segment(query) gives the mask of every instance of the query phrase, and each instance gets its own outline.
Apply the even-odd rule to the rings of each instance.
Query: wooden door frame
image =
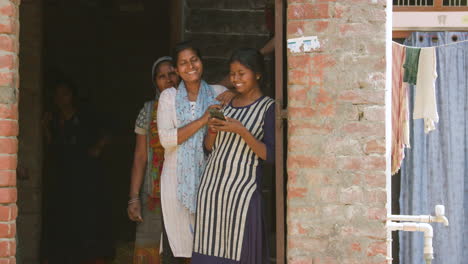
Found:
[[[284,150],[285,145],[284,142],[284,118],[286,118],[284,107],[284,68],[285,59],[284,46],[284,25],[285,20],[284,13],[285,5],[283,0],[275,0],[275,91],[276,107],[275,112],[276,116],[275,127],[276,137],[275,141],[276,145],[275,153],[276,163],[275,175],[276,195],[276,253],[277,264],[282,264],[286,263],[286,252],[285,215],[285,204],[284,173],[285,169]]]

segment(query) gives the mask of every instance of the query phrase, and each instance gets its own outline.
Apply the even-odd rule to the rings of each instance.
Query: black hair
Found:
[[[77,88],[71,80],[63,78],[62,78],[55,80],[52,85],[52,92],[53,92],[52,96],[55,97],[56,94],[58,89],[60,86],[65,87],[71,92],[73,106],[77,107],[78,105],[79,99],[78,90]]]
[[[183,50],[189,49],[193,50],[198,57],[203,62],[200,50],[196,47],[193,44],[190,40],[188,41],[184,41],[179,43],[174,47],[173,54],[172,59],[173,57],[173,62],[174,66],[177,66],[177,62],[179,57],[180,52],[185,51]]]
[[[234,51],[229,61],[229,64],[232,64],[234,62],[238,62],[251,70],[255,73],[261,75],[261,79],[263,79],[264,71],[264,58],[262,54],[256,49],[250,48],[241,48]]]

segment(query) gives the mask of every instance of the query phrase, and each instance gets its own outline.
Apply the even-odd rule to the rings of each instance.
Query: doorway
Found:
[[[68,79],[77,89],[81,104],[88,106],[101,116],[105,117],[113,131],[113,143],[102,153],[102,160],[108,170],[106,181],[110,184],[107,191],[111,199],[113,240],[115,247],[116,260],[112,263],[130,263],[135,226],[128,219],[125,210],[135,141],[133,130],[136,117],[144,102],[154,98],[151,80],[151,65],[156,58],[169,54],[173,45],[180,40],[192,39],[201,49],[205,62],[205,79],[212,83],[219,81],[229,71],[226,62],[233,49],[240,47],[261,47],[275,34],[275,0],[210,1],[184,0],[178,1],[126,0],[82,0],[64,3],[58,0],[41,0],[39,5],[24,1],[21,6],[21,14],[34,14],[40,16],[39,22],[22,23],[22,42],[22,47],[30,45],[32,40],[37,41],[34,52],[24,52],[21,60],[25,61],[34,56],[40,56],[39,64],[35,65],[38,83],[34,89],[22,91],[22,99],[20,103],[20,116],[27,116],[34,112],[39,120],[43,113],[50,110],[52,102],[51,85],[58,80]],[[40,233],[31,239],[29,229],[41,230],[41,199],[47,196],[47,170],[43,171],[41,164],[36,164],[35,176],[28,176],[28,171],[31,166],[27,161],[19,168],[27,173],[18,173],[20,198],[18,203],[20,208],[31,208],[35,210],[20,210],[18,221],[18,263],[39,263],[40,253]],[[275,168],[266,168],[263,192],[267,204],[266,210],[271,260],[275,263],[277,254]],[[24,153],[31,148],[30,142],[38,148],[36,159],[47,161],[41,133],[35,132],[20,140],[20,153]],[[266,57],[268,82],[265,87],[265,94],[275,98],[275,55]],[[22,123],[22,130],[40,131],[40,124],[36,123]],[[34,199],[26,199],[32,180],[36,191]],[[20,66],[22,79],[29,79],[31,70],[25,70],[26,66]],[[37,103],[33,104],[27,99],[34,96]],[[283,192],[280,197],[284,201]]]

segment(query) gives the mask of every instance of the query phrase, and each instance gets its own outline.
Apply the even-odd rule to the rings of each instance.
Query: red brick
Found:
[[[375,172],[373,173],[369,173],[365,174],[365,180],[367,184],[368,185],[372,187],[384,187],[386,183],[386,176],[384,172],[379,172],[381,173]]]
[[[338,164],[338,168],[346,170],[356,171],[379,170],[385,170],[386,164],[385,156],[371,156],[357,157],[350,156],[346,157],[342,157],[338,158],[337,162]]]
[[[313,262],[314,261],[310,258],[306,257],[298,257],[300,258],[294,257],[294,259],[289,259],[288,262],[290,264],[312,264]]]
[[[287,17],[292,20],[297,19],[309,19],[328,18],[329,16],[329,4],[327,3],[323,3],[313,4],[308,3],[304,4],[292,5],[288,6]]]
[[[310,107],[288,107],[288,114],[290,118],[298,118],[302,119],[307,118],[311,118],[315,116],[316,116],[317,113],[318,112]]]
[[[332,55],[326,54],[313,54],[311,57],[313,65],[312,68],[312,73],[318,75],[318,76],[322,76],[325,68],[328,68],[333,66],[336,65],[336,61],[334,57]]]
[[[379,136],[384,137],[385,135],[385,124],[382,122],[378,123],[356,122],[348,122],[350,123],[345,123],[342,128],[342,132],[346,135],[344,136],[355,135],[360,137],[375,136]]]
[[[385,256],[387,251],[387,246],[385,242],[382,242],[378,241],[380,242],[375,242],[370,245],[369,246],[367,250],[367,256],[375,256],[380,254]]]
[[[16,205],[10,205],[6,206],[0,206],[0,221],[5,221],[3,222],[15,220],[18,214],[18,209]]]
[[[304,21],[289,21],[287,27],[287,34],[289,38],[296,37],[300,37],[304,35]]]
[[[338,99],[341,101],[356,104],[379,104],[383,105],[385,102],[385,91],[375,90],[366,90],[361,89],[357,90],[348,90],[341,92]]]
[[[325,31],[328,29],[330,22],[326,20],[314,20],[310,21],[307,21],[304,23],[302,27],[306,29],[308,33],[309,32],[320,33]]]
[[[386,204],[387,200],[387,193],[385,187],[385,185],[381,186],[379,187],[381,188],[377,188],[370,191],[368,189],[365,195],[365,201],[369,204],[380,205],[384,206]]]
[[[8,19],[5,21],[0,22],[0,33],[6,33],[8,34],[15,33],[17,26],[14,20],[10,19]]]
[[[297,174],[298,174],[297,170],[288,170],[287,175],[288,179],[288,183],[293,184],[295,184],[297,180]]]
[[[17,136],[19,131],[18,124],[18,122],[14,120],[0,120],[0,136]]]
[[[338,25],[339,35],[341,37],[348,37],[352,36],[356,37],[356,35],[371,34],[375,34],[370,32],[369,31],[370,24],[360,23],[347,23],[345,24]]]
[[[0,170],[16,170],[17,166],[17,157],[16,155],[0,154]]]
[[[319,107],[318,112],[319,110],[319,115],[322,117],[330,117],[335,115],[336,113],[336,108],[335,104],[330,104],[323,106]]]
[[[288,239],[288,249],[303,248],[305,249],[312,248],[317,252],[322,252],[326,250],[327,248],[327,241],[323,239],[310,238],[306,237],[300,237],[302,238]]]
[[[0,170],[0,185],[1,187],[16,186],[16,171],[14,170]]]
[[[335,165],[335,159],[332,157],[319,156],[301,155],[290,155],[287,160],[287,164],[288,168],[333,168]]]
[[[326,257],[315,257],[313,260],[312,264],[337,264],[342,262],[337,259],[337,258],[329,256],[324,256]]]
[[[290,85],[288,88],[288,99],[291,101],[295,101],[295,105],[299,106],[302,102],[304,104],[308,103],[307,96],[308,98],[308,92],[311,91],[303,86],[297,85]]]
[[[0,223],[0,238],[12,238],[15,236],[16,232],[16,225],[13,223]]]
[[[338,115],[348,121],[358,121],[359,119],[360,112],[358,111],[358,107],[354,105],[345,104],[341,104],[338,108]]]
[[[292,219],[306,215],[307,216],[315,215],[318,213],[316,208],[314,207],[298,207],[288,206],[287,209],[288,216],[290,216],[291,217],[287,219]]]
[[[15,257],[11,257],[7,258],[0,258],[0,264],[16,264],[16,260]]]
[[[16,104],[0,104],[0,118],[9,119],[13,119],[17,120],[18,118],[18,108]]]
[[[333,101],[333,98],[328,91],[322,88],[320,88],[316,96],[316,104],[327,104]]]
[[[16,47],[15,40],[9,35],[1,35],[0,38],[0,50],[7,51],[16,51]]]
[[[321,137],[322,136],[318,136],[315,135],[311,136],[290,136],[288,142],[288,151],[291,153],[299,152],[312,153],[321,153],[324,151],[323,146],[323,141]]]
[[[12,17],[15,16],[16,12],[16,6],[13,4],[9,2],[7,2],[6,5],[0,7],[0,15]]]
[[[308,1],[309,0],[288,0],[288,3],[294,4],[292,3],[304,3]]]
[[[18,142],[16,138],[0,138],[0,153],[5,154],[16,154],[18,150]]]
[[[364,148],[365,153],[368,154],[376,153],[377,154],[383,154],[386,152],[386,148],[385,141],[383,140],[379,140],[373,139],[375,140],[371,140],[365,143]]]
[[[375,224],[372,220],[366,227],[365,225],[367,223],[363,222],[365,224],[361,226],[361,227],[358,227],[350,223],[341,227],[340,235],[345,236],[352,236],[364,238],[377,239],[382,239],[386,237],[386,231],[385,224],[383,223]],[[363,226],[365,226],[365,228],[362,227]]]
[[[360,203],[363,201],[364,197],[361,188],[357,187],[358,186],[354,186],[349,188],[343,189],[340,192],[340,202],[344,204],[353,204]]]
[[[362,110],[364,115],[363,116],[365,120],[374,121],[385,121],[385,107],[383,106],[373,106],[369,107],[364,107]]]
[[[4,241],[0,241],[0,257],[7,257],[14,256],[16,252],[16,244],[14,240],[8,240]]]
[[[353,243],[350,246],[350,250],[353,252],[361,252],[362,250],[361,244],[357,242]]]
[[[297,55],[295,56],[288,56],[288,69],[294,69],[298,68],[303,69],[307,67],[308,67],[309,64],[311,59],[309,55]]]
[[[288,123],[288,134],[293,135],[312,135],[316,134],[321,135],[325,135],[330,133],[334,131],[334,127],[331,123],[325,122],[315,122],[311,120],[304,121],[300,120],[290,120]]]
[[[321,187],[319,192],[320,198],[323,201],[329,203],[334,203],[338,201],[338,191],[336,187],[332,186],[324,186],[322,187]]]
[[[343,181],[343,176],[336,173],[331,172],[327,171],[315,171],[308,173],[307,178],[309,179],[309,183],[312,185],[319,183],[321,183],[327,185],[332,185],[341,184]]]
[[[374,220],[386,220],[387,216],[387,212],[386,208],[369,208],[367,214],[369,219]]]
[[[349,9],[347,7],[341,4],[336,4],[334,7],[334,17],[337,18],[341,18],[344,16],[342,15],[347,13],[345,12]]]
[[[3,72],[1,73],[0,74],[0,86],[11,86],[13,85],[14,75],[12,72]]]
[[[0,58],[0,68],[5,68],[12,69],[14,66],[14,56],[10,54],[6,54],[8,55],[1,55]]]
[[[288,70],[288,84],[305,85],[309,83],[309,74],[303,70],[301,69],[292,69]]]
[[[295,198],[301,198],[305,197],[306,193],[307,193],[307,189],[305,188],[288,187],[287,193],[288,199]]]
[[[326,150],[325,148],[326,153],[342,155],[355,155],[362,154],[362,149],[359,141],[348,138],[338,137],[328,137],[326,145]]]
[[[15,188],[0,188],[0,203],[15,203],[17,200],[17,189]]]

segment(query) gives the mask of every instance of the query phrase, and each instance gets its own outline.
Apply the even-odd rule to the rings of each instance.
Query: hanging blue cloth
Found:
[[[434,230],[433,244],[435,253],[433,263],[449,263],[457,264],[466,263],[468,258],[468,106],[468,42],[461,42],[468,39],[468,32],[415,32],[406,40],[405,45],[417,47],[430,47],[460,42],[452,45],[443,46],[436,48],[438,77],[436,81],[436,94],[438,110],[440,119],[437,129],[429,134],[424,134],[424,124],[422,120],[410,120],[410,128],[411,148],[405,150],[405,158],[402,165],[400,202],[401,214],[417,215],[424,214],[434,214],[434,205],[441,204],[446,205],[446,214],[450,222],[450,226],[446,227],[441,224],[433,224]],[[423,263],[423,249],[424,245],[423,234],[419,232],[400,232],[400,263],[411,264],[418,264]],[[414,87],[410,87],[410,110],[412,113],[414,96]]]
[[[177,177],[178,181],[177,192],[177,196],[180,202],[194,214],[196,210],[197,194],[201,175],[205,167],[205,156],[203,148],[204,137],[207,131],[206,126],[199,130],[186,141],[179,145],[177,152]],[[192,110],[184,81],[182,81],[178,88],[175,101],[176,105],[176,114],[179,124],[179,128],[184,126],[203,116],[208,107],[211,105],[220,103],[215,99],[216,95],[214,89],[204,81],[201,82],[199,91],[195,107],[195,115],[192,114]]]

